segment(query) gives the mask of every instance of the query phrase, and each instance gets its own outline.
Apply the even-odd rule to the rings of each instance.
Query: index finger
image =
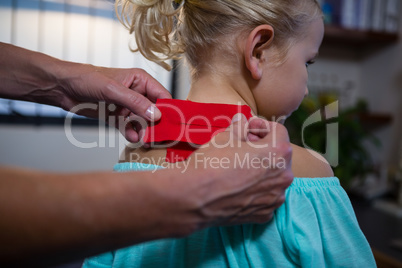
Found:
[[[268,130],[269,130],[264,137],[261,137],[258,141],[254,142],[258,144],[260,143],[263,144],[268,144],[273,147],[277,147],[280,144],[287,143],[285,144],[290,144],[289,139],[288,131],[287,130],[282,124],[274,122],[268,121],[266,121],[266,125]]]
[[[161,115],[160,111],[156,108],[155,103],[157,99],[167,98],[171,98],[170,93],[156,80],[145,71],[141,69],[130,69],[130,70],[125,70],[125,79],[120,83],[112,79],[109,82],[108,90],[104,91],[105,96],[105,100],[123,106],[132,112],[132,113],[142,117],[150,121],[156,121],[160,119]],[[127,75],[127,71],[129,71],[131,75]]]
[[[254,141],[258,140],[261,138],[263,138],[270,132],[269,123],[268,121],[259,117],[255,116],[249,119],[248,132],[248,136],[249,140]]]
[[[155,103],[157,99],[171,99],[172,97],[171,95],[158,81],[145,71],[141,69],[135,69],[134,77],[130,87],[133,90],[147,97],[151,101]]]

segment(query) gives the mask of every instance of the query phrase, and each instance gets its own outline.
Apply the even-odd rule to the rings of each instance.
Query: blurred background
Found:
[[[317,62],[309,67],[309,95],[298,110],[286,122],[292,142],[312,149],[336,161],[331,161],[334,171],[351,197],[360,224],[375,252],[379,267],[402,267],[402,70],[402,0],[320,0],[327,29]],[[185,62],[172,62],[176,68],[170,73],[129,50],[129,44],[133,42],[125,28],[117,21],[112,1],[102,0],[0,0],[0,41],[42,52],[61,59],[109,67],[130,68],[134,67],[145,69],[166,87],[176,98],[185,99],[191,82]],[[74,171],[111,170],[126,142],[118,132],[97,121],[74,116],[71,134],[78,142],[91,144],[90,148],[80,148],[72,144],[66,135],[64,123],[67,112],[57,108],[38,104],[0,99],[0,164],[29,167],[44,170],[69,172]],[[318,112],[321,120],[307,126],[303,125],[307,119]],[[337,140],[327,135],[329,126],[337,126]],[[328,108],[336,104],[335,116]]]

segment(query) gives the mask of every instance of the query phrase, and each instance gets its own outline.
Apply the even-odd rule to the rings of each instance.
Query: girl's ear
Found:
[[[244,52],[246,67],[250,72],[253,78],[257,80],[261,79],[263,72],[261,63],[264,61],[263,56],[264,51],[269,47],[273,40],[274,36],[274,30],[272,26],[268,25],[261,25],[257,27],[248,35]]]

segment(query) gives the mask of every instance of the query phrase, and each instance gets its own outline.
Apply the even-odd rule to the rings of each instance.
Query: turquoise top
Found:
[[[293,183],[286,191],[286,202],[275,211],[272,221],[265,224],[249,224],[226,227],[215,227],[202,230],[185,238],[175,239],[162,239],[128,247],[87,259],[82,267],[88,268],[92,267],[103,268],[107,267],[142,268],[166,268],[231,267],[235,268],[258,267],[306,267],[310,268],[333,267],[345,267],[368,268],[376,266],[369,244],[360,229],[348,196],[340,185],[339,180],[334,177],[327,178],[295,178]],[[122,163],[115,166],[115,171],[144,170],[158,170],[159,166],[130,163]]]

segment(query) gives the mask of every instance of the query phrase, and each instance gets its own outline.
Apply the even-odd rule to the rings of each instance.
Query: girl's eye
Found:
[[[308,66],[313,64],[316,62],[313,60],[311,60],[305,63],[306,67],[307,69],[308,67]]]

